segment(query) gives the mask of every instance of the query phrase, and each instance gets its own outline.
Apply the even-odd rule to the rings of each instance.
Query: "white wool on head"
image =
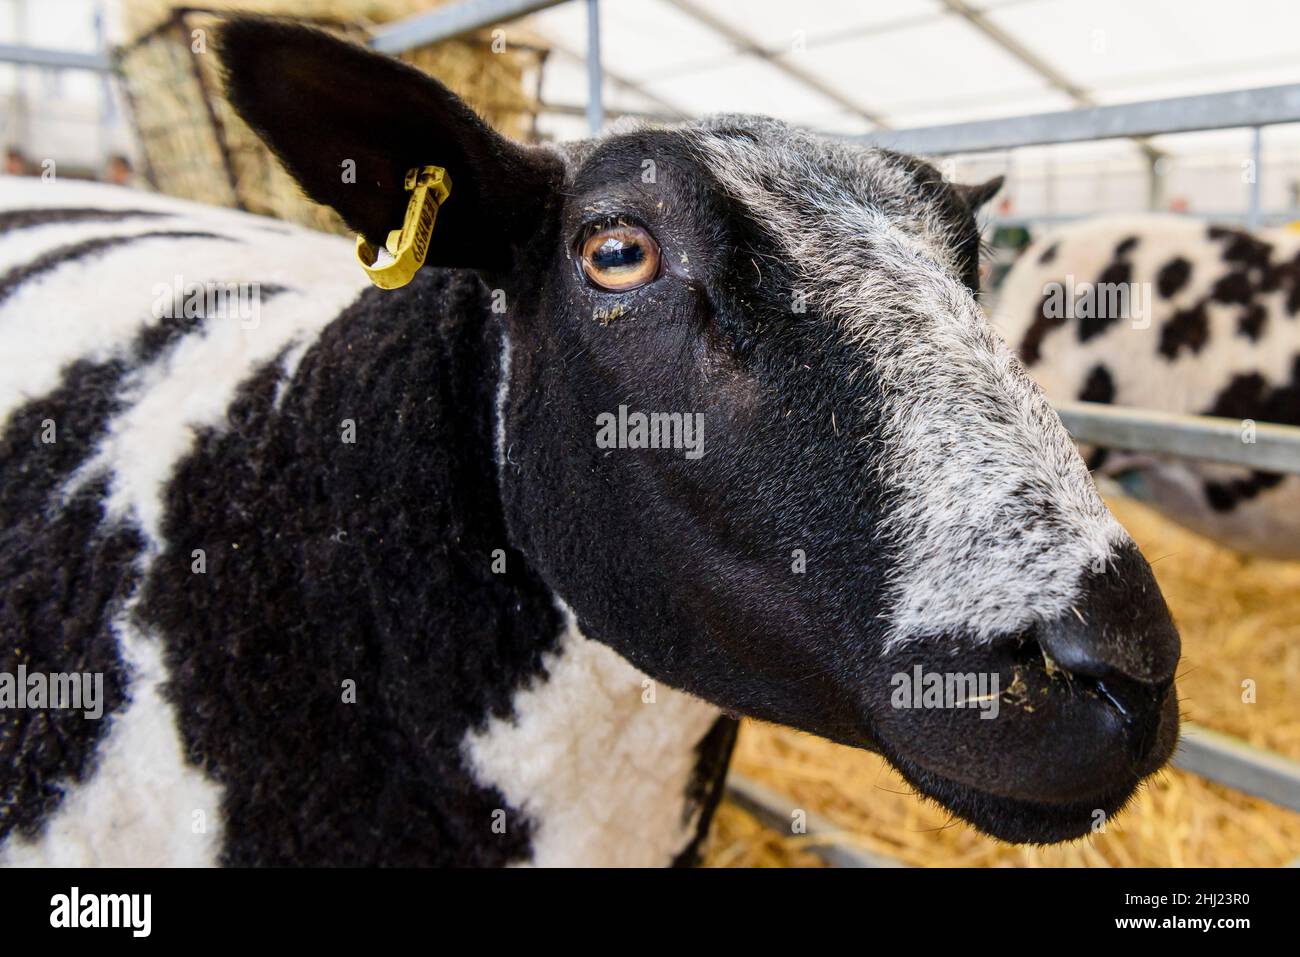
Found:
[[[745,129],[761,131],[761,140],[725,135],[723,119],[697,138],[698,151],[723,187],[743,202],[781,244],[811,311],[830,324],[836,337],[861,352],[868,389],[862,396],[881,425],[879,433],[858,438],[877,447],[880,472],[869,480],[884,486],[890,507],[882,529],[897,555],[888,583],[889,645],[941,634],[988,642],[1068,612],[1084,573],[1101,566],[1130,538],[1105,507],[1058,416],[986,321],[960,278],[955,227],[898,156],[837,143],[777,123],[746,118]]]

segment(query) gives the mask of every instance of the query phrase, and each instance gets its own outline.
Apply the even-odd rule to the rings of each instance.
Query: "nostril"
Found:
[[[1178,635],[1171,622],[1149,621],[1138,627],[1121,629],[1112,622],[1097,622],[1095,630],[1072,619],[1044,624],[1035,630],[1034,635],[1043,652],[1057,667],[1075,677],[1110,683],[1116,687],[1129,685],[1149,687],[1161,694],[1172,682],[1180,650]]]
[[[1148,685],[1117,677],[1112,677],[1105,679],[1090,679],[1086,681],[1098,696],[1114,708],[1127,723],[1144,718],[1161,704],[1168,685],[1160,686]]]
[[[1116,709],[1126,722],[1130,722],[1132,717],[1131,702],[1127,704],[1107,687],[1104,681],[1094,680],[1094,686],[1099,695]]]
[[[1040,640],[1040,648],[1050,667],[1062,674],[1075,693],[1091,696],[1108,709],[1117,719],[1124,732],[1124,739],[1130,758],[1140,760],[1150,752],[1158,736],[1166,696],[1173,683],[1172,674],[1152,681],[1138,680],[1121,672],[1104,660],[1095,656],[1069,655],[1064,662],[1055,660],[1046,643]]]
[[[1119,717],[1126,731],[1130,752],[1135,759],[1147,754],[1154,745],[1158,734],[1162,711],[1169,684],[1151,685],[1116,676],[1105,678],[1089,678],[1077,679],[1080,685],[1106,703]]]
[[[1077,598],[1064,613],[1039,625],[1033,633],[1046,654],[1071,675],[1101,680],[1112,693],[1120,681],[1150,687],[1158,700],[1172,682],[1180,652],[1179,636],[1147,563],[1132,545],[1115,554],[1104,570],[1086,572],[1079,582]],[[1118,702],[1131,698],[1127,692],[1111,694]]]

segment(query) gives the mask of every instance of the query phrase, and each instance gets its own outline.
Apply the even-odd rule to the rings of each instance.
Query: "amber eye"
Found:
[[[658,245],[648,231],[636,226],[617,224],[599,230],[583,241],[580,252],[582,269],[586,277],[599,288],[612,291],[626,291],[646,284],[659,276],[660,254]]]

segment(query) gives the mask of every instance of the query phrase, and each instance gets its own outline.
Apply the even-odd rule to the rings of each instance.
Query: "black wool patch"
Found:
[[[1267,323],[1268,313],[1262,304],[1256,302],[1251,304],[1248,308],[1238,319],[1238,333],[1257,343],[1262,335]]]
[[[0,671],[16,676],[21,665],[29,675],[102,675],[101,717],[87,719],[85,709],[51,708],[0,708],[0,842],[13,831],[34,838],[49,815],[58,807],[69,784],[87,779],[93,767],[96,746],[125,697],[126,675],[110,625],[134,585],[135,559],[144,543],[134,529],[122,526],[102,527],[101,500],[108,490],[105,479],[87,484],[51,519],[39,507],[20,516],[16,522],[6,521],[0,533],[0,633],[6,639],[0,647]],[[7,491],[11,481],[28,485],[7,460],[0,471]],[[48,475],[33,476],[38,484]]]
[[[40,518],[56,512],[59,486],[87,459],[106,430],[110,416],[122,408],[116,394],[130,367],[125,358],[113,358],[100,364],[81,359],[64,368],[59,386],[47,395],[26,402],[11,414],[0,441],[0,468],[5,480],[0,483],[0,527],[9,528],[28,518]]]
[[[114,222],[137,218],[154,219],[173,215],[165,212],[139,209],[116,209],[81,207],[52,207],[9,210],[0,212],[0,235],[12,231],[48,225],[87,222]]]
[[[1220,512],[1230,512],[1239,505],[1255,498],[1263,491],[1279,484],[1286,477],[1276,473],[1253,471],[1245,478],[1226,481],[1207,481],[1204,486],[1206,499],[1214,510]]]
[[[25,283],[68,263],[94,257],[108,250],[152,238],[169,238],[180,239],[201,238],[228,241],[237,241],[227,237],[204,231],[168,230],[156,230],[132,235],[100,237],[80,241],[55,248],[31,261],[15,267],[0,277],[0,305],[17,292]]]
[[[493,788],[479,785],[465,766],[460,747],[467,731],[510,712],[513,691],[543,672],[542,654],[555,646],[562,624],[549,592],[507,540],[495,471],[492,417],[499,341],[481,282],[467,276],[427,268],[400,292],[368,291],[326,329],[285,384],[277,362],[264,367],[241,387],[224,428],[199,434],[194,452],[180,464],[166,496],[165,552],[154,561],[140,608],[144,620],[162,636],[187,756],[223,785],[223,860],[230,865],[498,865],[529,856],[531,823]],[[206,572],[193,573],[194,549],[204,549]],[[491,570],[496,548],[504,551],[505,573]]]
[[[1224,242],[1223,261],[1247,267],[1268,268],[1273,246],[1242,230],[1216,226],[1210,226],[1207,230],[1207,235],[1211,240]]]
[[[1091,369],[1078,395],[1079,400],[1084,401],[1104,403],[1112,403],[1117,392],[1112,375],[1104,365],[1098,364]],[[1110,455],[1110,449],[1098,446],[1089,453],[1086,464],[1090,471],[1095,471],[1103,466]]]
[[[1294,290],[1300,283],[1300,254],[1289,260],[1271,261],[1263,271],[1260,283],[1260,289],[1264,292],[1274,292],[1284,288]]]
[[[1257,372],[1236,375],[1201,414],[1246,420],[1247,419],[1286,425],[1300,425],[1300,355],[1293,359],[1290,381],[1277,386],[1270,385],[1264,377]]]
[[[1100,364],[1093,367],[1078,395],[1079,400],[1083,401],[1103,403],[1110,403],[1114,401],[1116,391],[1113,379],[1108,369]]]
[[[1264,405],[1271,390],[1266,380],[1258,373],[1250,373],[1235,375],[1226,387],[1220,392],[1211,406],[1204,413],[1205,415],[1244,419],[1257,418]]]
[[[1139,236],[1129,236],[1119,242],[1114,249],[1114,254],[1117,259],[1126,256],[1136,248],[1139,242]]]
[[[31,838],[59,804],[66,785],[89,777],[97,744],[123,699],[124,671],[110,627],[112,617],[133,586],[134,561],[143,543],[129,528],[101,529],[100,499],[106,492],[106,478],[86,485],[66,506],[56,502],[59,488],[90,454],[119,404],[115,394],[129,367],[121,358],[98,364],[80,360],[68,366],[57,389],[16,409],[9,419],[0,442],[0,637],[0,670],[16,676],[20,664],[30,673],[101,672],[104,676],[104,715],[98,720],[87,720],[80,711],[0,709],[0,841],[13,829]]]
[[[1095,305],[1090,314],[1079,316],[1078,341],[1084,342],[1103,334],[1115,323],[1127,318],[1126,310],[1132,308],[1126,291],[1132,278],[1132,266],[1127,260],[1115,260],[1105,268],[1094,285]],[[1115,293],[1121,287],[1125,289],[1123,293]]]
[[[1192,265],[1186,258],[1176,257],[1161,267],[1157,274],[1156,283],[1157,291],[1162,298],[1171,298],[1188,284],[1192,270]]]
[[[1259,373],[1236,375],[1202,414],[1243,420],[1250,420],[1300,426],[1300,355],[1294,359],[1290,381],[1274,387]],[[1278,485],[1286,477],[1272,472],[1253,471],[1243,478],[1220,481],[1207,481],[1204,486],[1205,495],[1212,508],[1220,512],[1231,511],[1243,502],[1253,499],[1263,491]]]
[[[1049,264],[1055,259],[1059,249],[1059,244],[1053,243],[1046,248],[1041,254],[1038,259],[1038,265],[1044,265]]]
[[[25,403],[12,413],[0,438],[0,635],[15,639],[0,650],[0,670],[15,675],[20,664],[30,673],[103,673],[103,717],[88,721],[81,712],[0,709],[0,841],[13,828],[31,837],[59,803],[66,783],[85,781],[93,767],[93,756],[114,712],[124,703],[127,679],[110,623],[137,584],[136,560],[144,542],[131,526],[104,524],[101,503],[108,490],[108,476],[98,476],[81,487],[66,504],[59,499],[62,486],[90,457],[113,416],[125,408],[120,395],[125,378],[134,370],[155,360],[186,335],[201,328],[206,316],[158,320],[144,327],[119,355],[99,363],[81,359],[68,365],[56,390]],[[263,298],[279,293],[280,286],[262,287]]]
[[[1247,273],[1242,270],[1236,270],[1223,276],[1215,282],[1210,293],[1210,297],[1213,301],[1228,304],[1250,305],[1253,300],[1254,292],[1254,287]]]
[[[1026,366],[1032,366],[1040,360],[1043,341],[1052,330],[1063,327],[1067,323],[1068,318],[1064,309],[1060,309],[1061,315],[1049,315],[1049,305],[1056,300],[1051,294],[1045,294],[1035,312],[1034,317],[1022,340],[1019,349],[1020,358]]]
[[[1202,302],[1193,307],[1179,311],[1162,325],[1159,347],[1159,352],[1171,361],[1177,358],[1184,349],[1198,354],[1208,341],[1209,325],[1205,304]]]

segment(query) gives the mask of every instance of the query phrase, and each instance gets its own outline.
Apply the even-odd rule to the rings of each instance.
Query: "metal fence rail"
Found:
[[[1190,723],[1184,723],[1181,732],[1180,746],[1174,760],[1175,766],[1211,780],[1300,813],[1300,763],[1264,749],[1257,748],[1238,738]]]
[[[874,131],[849,138],[857,142],[922,155],[940,155],[994,151],[1026,146],[1058,144],[1116,138],[1144,137],[1165,134],[1269,125],[1300,121],[1300,83],[1220,93],[1172,98],[920,128]]]
[[[853,845],[851,832],[814,813],[803,811],[790,798],[735,771],[730,771],[727,777],[727,796],[730,801],[752,814],[765,826],[783,835],[793,836],[792,827],[795,811],[804,813],[806,843],[804,848],[834,867],[863,868],[897,868],[910,866],[894,858]]]
[[[46,68],[86,70],[98,72],[109,72],[112,67],[109,56],[101,52],[88,52],[36,47],[19,44],[0,43],[0,63],[9,63],[22,66],[33,66]]]
[[[1241,466],[1264,471],[1300,474],[1300,427],[1205,416],[1193,416],[1083,402],[1062,402],[1055,406],[1068,431],[1077,441],[1127,450],[1145,451]]]
[[[456,3],[418,14],[381,26],[373,31],[370,44],[377,51],[396,54],[416,47],[468,33],[514,19],[557,5],[567,0],[462,0]]]

